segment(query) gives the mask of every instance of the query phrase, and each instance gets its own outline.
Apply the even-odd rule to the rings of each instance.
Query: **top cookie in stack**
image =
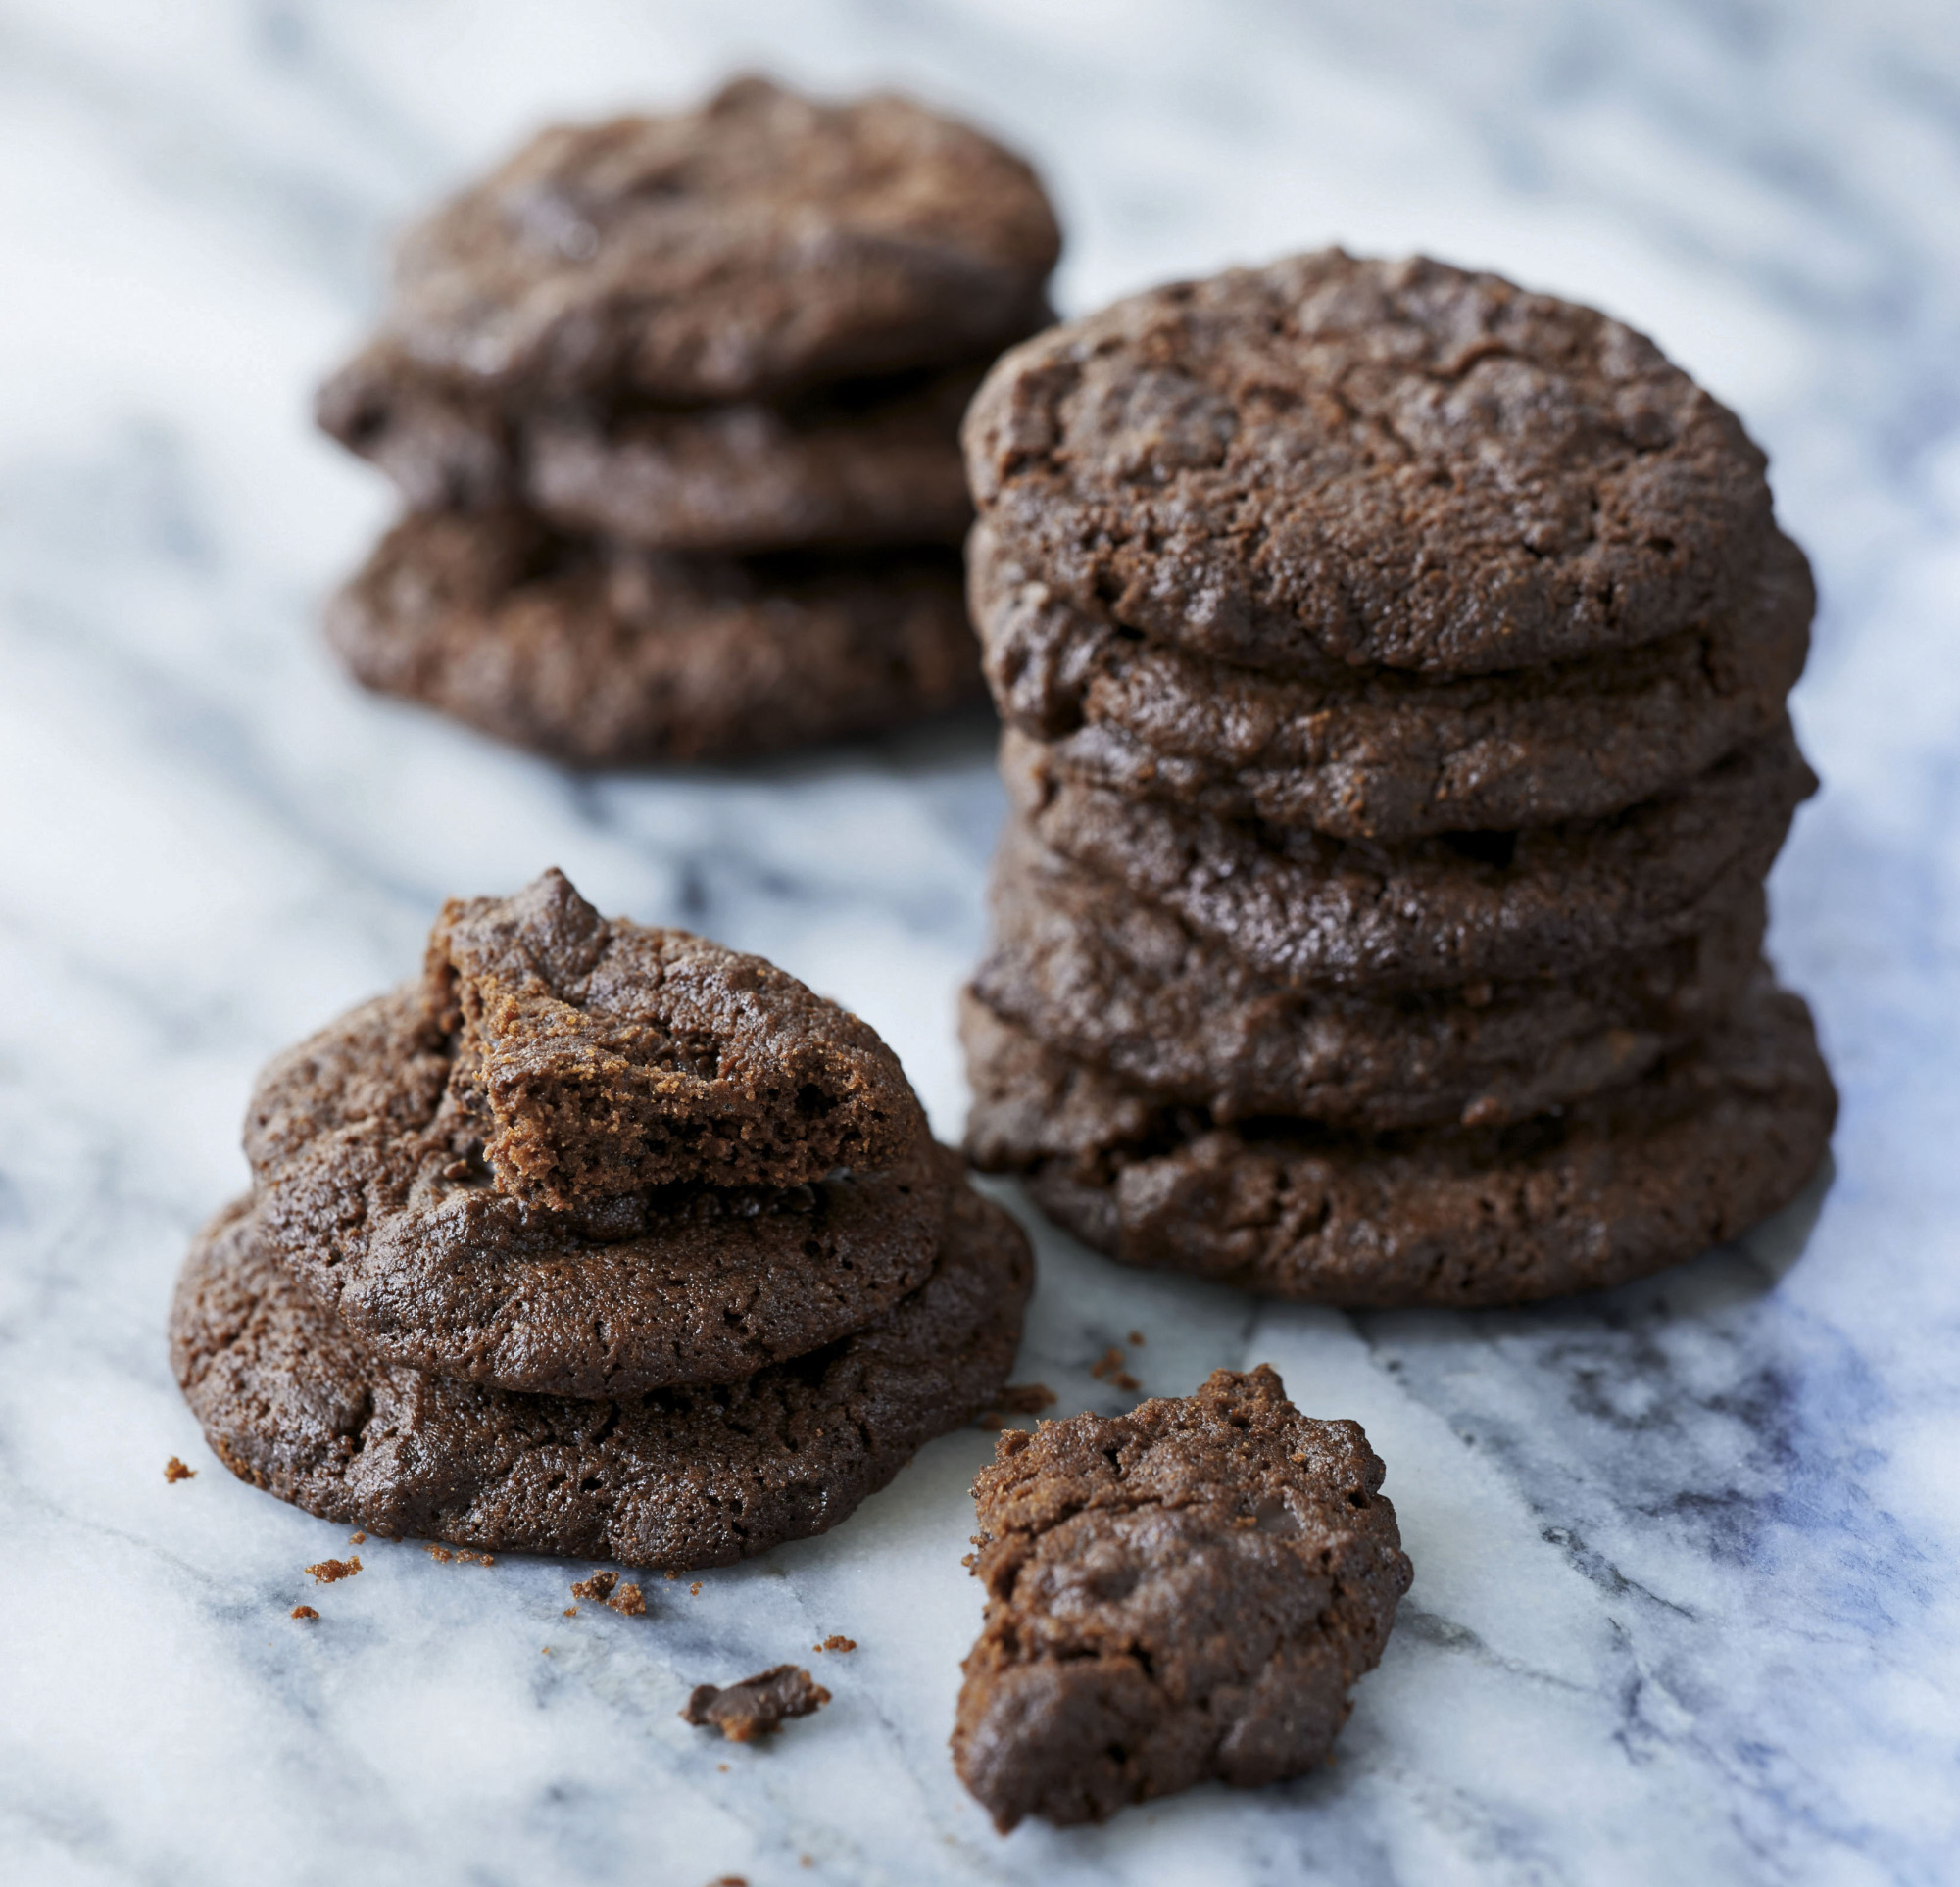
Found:
[[[959,702],[981,689],[953,551],[971,516],[956,442],[960,414],[990,360],[1049,319],[1044,289],[1060,238],[1039,182],[1026,165],[979,133],[892,95],[823,106],[759,78],[742,78],[694,111],[549,129],[404,237],[381,331],[320,393],[318,417],[329,433],[390,473],[412,508],[333,605],[329,639],[367,685],[424,701],[502,737],[585,765],[722,758],[884,727]]]
[[[1764,876],[1812,779],[1783,709],[1803,663],[1814,599],[1803,555],[1776,529],[1762,457],[1735,418],[1638,334],[1594,312],[1427,261],[1380,264],[1330,251],[1146,293],[1020,346],[993,369],[966,420],[967,466],[982,515],[968,548],[971,597],[999,707],[1013,815],[996,866],[996,938],[966,1005],[977,1158],[1027,1174],[1040,1202],[1089,1240],[1133,1261],[1202,1271],[1272,1292],[1355,1304],[1502,1302],[1604,1283],[1683,1259],[1788,1201],[1822,1159],[1836,1104],[1802,1003],[1776,990],[1761,962]]]

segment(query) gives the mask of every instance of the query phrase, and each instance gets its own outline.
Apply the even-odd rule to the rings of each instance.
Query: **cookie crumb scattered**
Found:
[[[593,1602],[604,1603],[609,1599],[618,1581],[618,1574],[601,1570],[585,1580],[573,1582],[570,1589],[576,1599]]]
[[[302,1604],[294,1607],[289,1615],[291,1619],[298,1621],[318,1621],[320,1616],[316,1609],[308,1605]]]
[[[350,1535],[350,1543],[355,1545],[366,1544],[368,1536],[365,1531],[357,1531]]]
[[[699,1596],[703,1588],[702,1581],[694,1581],[690,1586],[690,1596]]]
[[[618,1587],[617,1591],[605,1602],[609,1608],[624,1616],[633,1617],[645,1616],[647,1607],[642,1589],[638,1584],[628,1583]]]
[[[1140,1347],[1145,1345],[1146,1341],[1144,1333],[1139,1331],[1133,1330],[1128,1332],[1127,1341],[1131,1347]]]
[[[1043,1382],[1006,1384],[995,1398],[992,1408],[977,1420],[976,1427],[997,1433],[1004,1427],[1008,1418],[1021,1415],[1037,1415],[1058,1401],[1055,1392]]]
[[[1125,1355],[1119,1347],[1111,1345],[1105,1351],[1102,1357],[1090,1366],[1090,1374],[1098,1379],[1107,1381],[1120,1390],[1130,1393],[1138,1391],[1141,1385],[1138,1379],[1125,1369]]]
[[[693,1726],[717,1728],[728,1741],[745,1742],[774,1733],[787,1718],[808,1715],[830,1702],[830,1693],[802,1669],[787,1663],[721,1688],[708,1683],[695,1687],[680,1715]]]
[[[168,1459],[164,1471],[164,1477],[169,1484],[195,1477],[197,1471],[189,1467],[173,1454]]]
[[[484,1552],[480,1553],[465,1547],[450,1548],[436,1543],[428,1543],[423,1549],[433,1559],[440,1563],[459,1562],[492,1567],[496,1562],[494,1554]]]
[[[361,1560],[357,1556],[344,1560],[328,1559],[302,1569],[313,1577],[316,1583],[332,1583],[356,1575],[363,1570]]]
[[[840,1634],[831,1634],[826,1639],[812,1647],[817,1653],[843,1653],[855,1651],[858,1647],[856,1641]]]

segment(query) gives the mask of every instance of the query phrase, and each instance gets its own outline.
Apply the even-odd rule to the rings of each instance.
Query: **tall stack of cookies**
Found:
[[[835,1525],[928,1440],[990,1407],[1009,1374],[1033,1271],[1025,1238],[1006,1214],[970,1191],[958,1157],[934,1143],[898,1060],[867,1026],[771,966],[685,933],[603,919],[554,871],[510,899],[451,900],[432,933],[423,975],[351,1012],[272,1062],[260,1079],[244,1134],[256,1187],[205,1230],[184,1265],[171,1321],[174,1370],[215,1450],[235,1474],[319,1516],[377,1532],[677,1569],[722,1564]]]
[[[691,112],[548,129],[404,237],[380,332],[319,394],[322,427],[393,477],[410,509],[329,609],[329,642],[368,687],[424,702],[494,735],[584,766],[726,758],[890,727],[984,695],[956,551],[970,517],[956,436],[962,411],[993,357],[1049,319],[1044,290],[1060,239],[1040,183],[1024,163],[979,133],[892,95],[828,106],[746,77]]]
[[[995,939],[964,1004],[977,1162],[1024,1175],[1038,1203],[1089,1242],[1131,1262],[1200,1272],[1266,1292],[1355,1305],[1504,1303],[1608,1283],[1685,1259],[1789,1201],[1824,1158],[1837,1102],[1804,1007],[1763,965],[1764,877],[1813,778],[1792,740],[1784,701],[1803,666],[1814,598],[1804,557],[1776,528],[1763,459],[1736,418],[1638,334],[1592,311],[1427,261],[1383,265],[1330,251],[1143,294],[1021,345],[991,372],[966,421],[967,468],[980,509],[968,562],[1012,809],[994,877]]]

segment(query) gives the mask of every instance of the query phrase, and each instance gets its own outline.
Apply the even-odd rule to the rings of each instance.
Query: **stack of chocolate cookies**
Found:
[[[171,1323],[175,1373],[215,1450],[235,1474],[313,1513],[379,1534],[597,1557],[674,1570],[722,1564],[835,1525],[925,1443],[991,1406],[1010,1371],[1033,1271],[1025,1237],[1004,1213],[970,1191],[959,1157],[935,1144],[898,1061],[867,1026],[769,965],[681,932],[605,920],[555,871],[510,899],[452,900],[434,929],[422,977],[358,1008],[271,1063],[259,1081],[244,1135],[256,1187],[202,1234],[181,1275]]]
[[[392,476],[411,509],[329,608],[328,640],[361,682],[431,704],[502,738],[585,766],[731,757],[893,726],[984,696],[956,553],[971,514],[956,443],[960,415],[989,362],[1049,319],[1044,290],[1060,239],[1040,183],[1025,164],[981,134],[892,95],[825,106],[750,77],[690,112],[549,129],[404,237],[380,332],[319,394],[319,424]]]
[[[1763,966],[1764,877],[1813,778],[1793,741],[1784,702],[1803,664],[1814,599],[1805,558],[1776,528],[1763,460],[1737,419],[1639,335],[1594,312],[1427,261],[1382,265],[1331,251],[1144,294],[1023,344],[994,368],[967,418],[971,600],[999,707],[1012,816],[996,865],[994,944],[965,1000],[976,1161],[1024,1174],[1038,1202],[1087,1241],[1131,1262],[1201,1272],[1267,1292],[1355,1305],[1505,1303],[1607,1283],[1684,1259],[1789,1201],[1824,1157],[1837,1103],[1805,1008]]]

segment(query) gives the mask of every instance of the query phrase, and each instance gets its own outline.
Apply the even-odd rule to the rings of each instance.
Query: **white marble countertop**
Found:
[[[1931,1882],[1960,1877],[1960,33],[1942,0],[1524,0],[1508,7],[1155,0],[576,0],[492,7],[423,0],[3,0],[0,27],[0,1875],[18,1882]],[[1628,316],[1738,407],[1771,452],[1782,515],[1817,560],[1824,605],[1796,718],[1827,789],[1803,813],[1774,881],[1776,958],[1815,1006],[1845,1098],[1830,1185],[1749,1239],[1642,1287],[1519,1315],[1343,1316],[1121,1271],[1050,1234],[1022,1376],[1047,1379],[1070,1407],[1120,1405],[1085,1366],[1134,1327],[1147,1389],[1184,1393],[1211,1366],[1272,1360],[1306,1410],[1360,1418],[1387,1463],[1417,1582],[1328,1772],[1251,1796],[1208,1788],[1092,1830],[997,1838],[951,1774],[944,1738],[980,1598],[960,1566],[984,1434],[945,1438],[838,1532],[689,1585],[654,1582],[650,1617],[560,1617],[575,1567],[511,1558],[488,1570],[370,1543],[360,1578],[316,1593],[300,1572],[347,1536],[234,1481],[210,1456],[167,1371],[163,1314],[186,1236],[244,1178],[236,1128],[252,1071],[274,1048],[405,972],[443,895],[510,889],[555,861],[602,905],[756,948],[859,1008],[899,1048],[947,1135],[964,1107],[951,998],[981,944],[981,874],[1001,808],[983,729],[722,775],[579,782],[343,683],[314,634],[317,602],[386,516],[384,487],[309,431],[307,394],[374,309],[382,232],[542,117],[684,97],[747,62],[829,88],[895,79],[994,123],[1042,162],[1070,230],[1062,305],[1328,240],[1488,265]],[[687,1686],[791,1657],[819,1667],[838,1701],[762,1751],[717,1748],[674,1717]],[[862,1648],[810,1659],[831,1630]]]

